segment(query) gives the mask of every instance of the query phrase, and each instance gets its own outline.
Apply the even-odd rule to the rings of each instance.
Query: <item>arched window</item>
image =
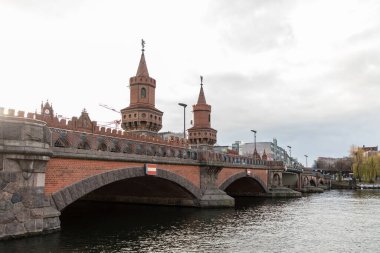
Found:
[[[209,113],[209,117],[208,118],[210,123],[211,119],[211,115]]]
[[[141,98],[146,98],[146,89],[145,88],[141,88]]]

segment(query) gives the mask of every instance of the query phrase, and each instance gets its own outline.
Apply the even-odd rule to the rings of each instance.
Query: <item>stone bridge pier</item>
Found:
[[[235,204],[235,199],[229,196],[217,186],[217,179],[218,175],[223,168],[215,166],[200,166],[200,172],[201,186],[202,196],[200,200],[200,207],[233,207]]]
[[[51,134],[45,122],[31,119],[0,116],[0,240],[2,239],[52,231],[56,230],[60,228],[60,223],[59,218],[60,212],[51,206],[50,199],[45,198],[45,171],[46,165],[52,154],[50,150]]]

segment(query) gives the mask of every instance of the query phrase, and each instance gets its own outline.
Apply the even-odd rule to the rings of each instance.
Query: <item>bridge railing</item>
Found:
[[[185,159],[189,159],[201,162],[207,162],[225,164],[232,166],[238,165],[241,166],[250,166],[283,167],[282,161],[272,161],[260,160],[250,157],[205,150],[190,148],[186,139],[175,138],[167,139],[163,139],[159,137],[145,136],[133,134],[97,126],[96,121],[92,121],[86,122],[86,117],[82,117],[86,112],[82,112],[82,116],[78,118],[74,116],[71,121],[67,122],[63,119],[59,120],[57,116],[53,117],[34,113],[27,113],[10,109],[5,114],[5,109],[0,107],[0,115],[11,117],[28,118],[41,120],[46,122],[52,133],[52,141],[51,146],[62,148],[69,148],[131,154],[145,156],[150,156]]]
[[[52,134],[52,145],[56,147],[84,149],[102,151],[131,154],[145,156],[150,156],[174,158],[198,160],[200,162],[209,162],[228,164],[232,166],[237,165],[248,165],[274,167],[282,167],[283,165],[282,161],[273,161],[257,160],[250,157],[205,150],[190,148],[189,146],[185,147],[181,146],[170,145],[170,143],[161,143],[151,142],[147,140],[143,141],[134,139],[120,138],[80,132],[70,131],[63,129],[51,128]]]
[[[271,161],[254,159],[253,157],[243,156],[218,152],[210,151],[199,151],[200,154],[199,159],[202,162],[218,162],[235,165],[253,165],[257,166],[278,167],[283,167],[284,165],[282,161]]]

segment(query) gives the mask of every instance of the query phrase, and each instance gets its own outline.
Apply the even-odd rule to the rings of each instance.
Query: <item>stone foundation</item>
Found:
[[[274,187],[268,190],[270,191],[267,193],[269,197],[280,197],[289,198],[298,197],[302,197],[302,195],[300,192],[292,190],[292,189],[285,187]]]
[[[323,193],[324,191],[324,189],[318,187],[312,186],[305,186],[299,190],[303,193]]]
[[[46,164],[51,155],[50,146],[50,132],[43,122],[29,119],[0,116],[0,221],[0,239],[12,238],[53,231],[60,228],[60,223],[59,218],[60,212],[51,206],[49,198],[45,197],[44,191],[45,185],[45,172]]]

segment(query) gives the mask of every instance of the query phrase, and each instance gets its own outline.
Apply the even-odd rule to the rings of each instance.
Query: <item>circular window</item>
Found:
[[[144,113],[143,112],[141,116],[144,118],[146,117],[146,114]]]

